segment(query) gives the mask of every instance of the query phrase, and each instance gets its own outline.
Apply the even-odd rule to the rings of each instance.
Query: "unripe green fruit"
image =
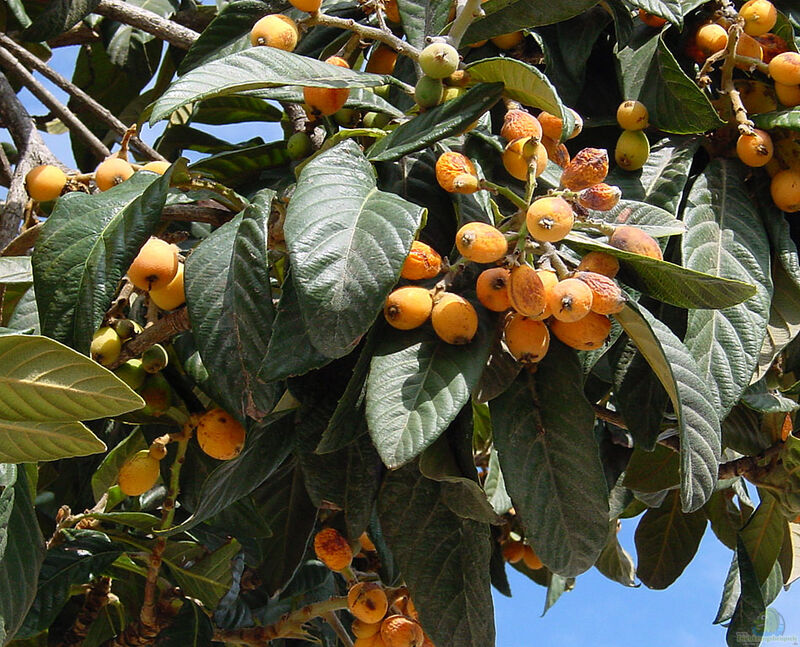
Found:
[[[382,128],[390,122],[391,118],[390,116],[383,113],[373,112],[368,112],[363,116],[362,121],[363,126],[369,128]]]
[[[333,115],[335,122],[343,127],[353,127],[359,120],[359,112],[350,108],[342,108]]]
[[[437,42],[431,44],[424,48],[420,54],[419,63],[424,74],[436,79],[442,79],[449,76],[458,69],[460,58],[457,50],[452,46],[446,43]]]
[[[124,382],[133,390],[137,390],[141,388],[147,376],[147,374],[142,367],[142,361],[139,359],[131,359],[114,370],[115,375]]]
[[[615,159],[617,164],[626,171],[633,171],[641,169],[647,161],[650,151],[649,141],[643,131],[639,130],[625,130],[620,136],[617,142],[615,153]]]
[[[146,406],[140,410],[142,414],[153,416],[160,416],[169,409],[172,401],[172,393],[170,385],[160,372],[147,377],[139,393],[145,401]]]
[[[156,344],[143,352],[141,359],[141,363],[142,367],[147,373],[154,374],[165,368],[168,364],[168,354],[165,348],[161,344]]]
[[[91,357],[96,361],[102,365],[107,366],[113,363],[118,358],[121,351],[122,341],[117,333],[111,327],[105,326],[99,329],[94,335],[91,343],[90,350]]]
[[[116,319],[111,325],[114,330],[123,341],[130,339],[133,335],[142,332],[142,327],[136,322],[129,319]]]
[[[416,103],[422,108],[430,108],[436,106],[441,102],[444,90],[444,87],[441,80],[433,78],[429,76],[422,76],[418,81],[415,87],[415,93],[414,95]]]
[[[457,98],[462,95],[466,92],[466,88],[456,87],[447,87],[444,92],[442,100],[443,103]]]
[[[290,159],[295,160],[303,159],[311,153],[312,147],[312,143],[310,138],[306,132],[296,132],[287,139],[287,152]]]

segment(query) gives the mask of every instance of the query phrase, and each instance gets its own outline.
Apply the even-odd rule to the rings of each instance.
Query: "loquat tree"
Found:
[[[0,148],[0,182],[7,188],[0,226],[0,645],[105,646],[316,643],[352,647],[486,647],[495,641],[491,588],[509,596],[509,566],[546,588],[547,609],[591,567],[623,585],[665,589],[681,575],[708,531],[733,553],[719,611],[729,645],[757,645],[768,628],[767,608],[800,574],[800,436],[794,430],[800,392],[800,261],[795,214],[800,210],[800,10],[792,0],[558,0],[290,0],[236,0],[211,6],[191,0],[10,0],[0,5],[0,116],[9,140]],[[57,159],[39,132],[68,133],[73,160]],[[65,46],[78,50],[69,80],[48,63]],[[634,559],[616,539],[621,523],[636,525]],[[47,113],[32,117],[23,88]],[[150,144],[139,138],[145,123],[158,128]],[[223,139],[246,128],[252,137],[243,141]],[[253,124],[209,133],[209,126]]]

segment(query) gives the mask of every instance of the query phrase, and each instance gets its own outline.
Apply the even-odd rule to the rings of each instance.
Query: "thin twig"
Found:
[[[544,251],[544,255],[550,262],[556,271],[558,276],[561,281],[571,273],[559,255],[557,250],[550,242],[543,242],[541,245]]]
[[[749,120],[747,111],[741,99],[740,93],[735,87],[733,81],[733,73],[736,61],[735,53],[739,38],[742,33],[742,27],[737,23],[733,23],[728,31],[728,42],[725,52],[725,60],[722,67],[721,76],[721,92],[729,96],[734,117],[737,123],[740,134],[753,135],[753,122]]]
[[[418,61],[420,50],[409,43],[399,38],[389,31],[360,24],[354,20],[339,18],[318,12],[303,21],[303,25],[309,26],[323,25],[353,31],[363,38],[385,43],[399,53]]]
[[[109,366],[110,370],[116,368],[129,359],[140,356],[145,350],[158,343],[165,342],[177,334],[190,329],[188,311],[185,306],[164,316],[154,324],[135,336],[125,344],[117,360]]]
[[[9,187],[13,177],[13,170],[3,147],[0,145],[0,173],[3,185],[4,186]]]
[[[73,133],[82,139],[99,159],[103,159],[111,154],[108,148],[65,106],[40,83],[32,75],[17,59],[14,55],[0,46],[0,65],[18,77],[23,84],[30,90],[32,94],[54,113]]]
[[[94,13],[137,28],[145,32],[153,35],[181,49],[188,49],[196,41],[199,36],[197,32],[165,18],[155,13],[132,4],[121,0],[101,0],[93,12]]]
[[[80,88],[75,85],[44,62],[4,34],[0,32],[0,44],[15,55],[17,59],[28,67],[33,68],[51,81],[57,86],[85,105],[89,112],[119,135],[124,136],[128,130],[127,126],[112,113]],[[137,137],[132,137],[131,141],[134,146],[150,159],[166,161],[164,157]]]
[[[481,0],[466,0],[461,7],[452,24],[447,37],[447,41],[454,47],[458,48],[461,41],[469,26],[476,19],[486,14],[481,7]]]
[[[329,611],[321,615],[322,617],[332,628],[342,643],[346,647],[353,647],[353,642],[338,617],[337,613],[334,611]]]

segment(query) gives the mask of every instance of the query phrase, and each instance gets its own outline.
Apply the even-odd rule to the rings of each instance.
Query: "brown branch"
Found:
[[[84,602],[72,625],[63,636],[58,644],[59,647],[65,647],[81,644],[86,637],[90,626],[99,615],[101,610],[108,604],[111,585],[111,577],[98,577],[90,583]]]
[[[202,222],[211,224],[214,226],[219,226],[229,221],[236,214],[226,209],[210,207],[194,204],[176,204],[166,206],[162,211],[162,218],[166,220],[190,222]]]
[[[124,136],[129,128],[112,113],[80,88],[75,85],[44,62],[4,34],[0,32],[0,44],[13,54],[22,63],[28,67],[36,70],[85,106],[89,112],[119,135]],[[150,159],[166,161],[164,157],[142,141],[138,137],[133,136],[130,143]]]
[[[47,41],[48,45],[52,48],[56,48],[77,45],[82,45],[92,43],[100,40],[100,34],[87,24],[82,22],[67,31],[62,33]]]
[[[116,368],[129,359],[138,357],[146,350],[156,344],[164,342],[176,335],[190,329],[189,317],[187,308],[185,306],[168,314],[159,320],[153,325],[146,328],[140,333],[136,335],[124,345],[119,357],[116,361],[109,366],[110,370]]]
[[[148,10],[139,7],[121,0],[101,0],[93,12],[104,17],[135,27],[145,32],[153,35],[181,49],[189,49],[199,36],[197,32]]]
[[[30,92],[56,115],[72,132],[83,140],[100,160],[110,155],[108,148],[65,106],[51,93],[35,79],[31,73],[21,64],[13,54],[0,46],[0,65],[17,76]]]
[[[735,87],[733,80],[733,73],[736,61],[736,50],[742,31],[742,26],[735,22],[728,30],[728,43],[725,49],[725,58],[721,72],[721,92],[729,97],[734,117],[738,125],[739,134],[753,135],[754,124],[748,117],[747,111],[743,103],[739,92]]]
[[[4,148],[0,145],[0,180],[2,180],[3,186],[10,187],[13,176],[13,172],[10,161],[9,161]]]

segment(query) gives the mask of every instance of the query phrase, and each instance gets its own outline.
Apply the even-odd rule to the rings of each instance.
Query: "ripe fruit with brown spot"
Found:
[[[420,241],[414,240],[412,244],[411,248],[404,262],[401,272],[401,277],[410,280],[421,280],[433,278],[438,275],[441,271],[442,260],[440,255],[430,246]]]
[[[580,320],[591,311],[593,296],[592,291],[586,283],[574,278],[569,278],[561,281],[553,287],[548,296],[548,304],[552,312],[552,316],[561,321],[572,322]]]
[[[502,554],[505,561],[513,564],[522,560],[525,546],[521,541],[515,541],[511,540],[502,545]]]
[[[290,52],[294,50],[299,40],[299,32],[296,23],[290,18],[281,14],[270,14],[259,19],[252,28],[250,34],[250,41],[253,46],[267,46]]]
[[[727,46],[728,40],[727,30],[719,24],[713,23],[709,23],[701,26],[697,31],[695,37],[697,48],[707,57],[721,51]]]
[[[656,239],[637,227],[624,225],[616,228],[609,240],[609,245],[621,250],[654,258],[659,260],[663,260],[663,254],[659,245]]]
[[[460,254],[468,260],[479,263],[493,263],[503,258],[507,254],[508,244],[503,233],[488,223],[472,222],[461,227],[456,234],[455,243]]]
[[[146,242],[129,268],[127,274],[128,279],[138,288],[144,290],[157,289],[167,285],[175,278],[179,264],[177,250],[174,246],[160,239],[152,237]]]
[[[641,169],[647,161],[650,151],[650,146],[646,135],[640,130],[624,130],[618,139],[615,150],[615,160],[618,165],[625,170],[630,171],[635,171]]]
[[[492,311],[497,312],[503,312],[511,307],[508,291],[508,284],[510,276],[510,271],[502,267],[495,267],[483,271],[478,277],[476,281],[476,291],[477,297],[483,306]]]
[[[391,48],[384,44],[379,43],[372,51],[365,67],[366,72],[371,73],[389,75],[393,73],[398,54]]]
[[[560,167],[564,168],[570,163],[570,154],[565,144],[559,142],[546,136],[542,136],[541,143],[547,152],[548,159]]]
[[[569,190],[578,191],[602,182],[608,173],[609,167],[608,153],[605,149],[589,148],[584,148],[575,155],[564,169],[561,178],[561,185]]]
[[[542,144],[529,137],[512,140],[506,146],[502,156],[502,160],[505,168],[511,176],[523,182],[528,181],[529,167],[533,166],[533,177],[538,177],[545,171],[548,157],[547,151]]]
[[[773,33],[767,33],[754,38],[758,41],[762,48],[764,62],[768,63],[776,56],[785,52],[790,51],[788,44],[783,38]]]
[[[549,196],[537,199],[529,207],[526,214],[526,221],[528,233],[536,240],[547,242],[558,242],[569,234],[574,223],[574,213],[571,204],[560,197]]]
[[[774,151],[773,144],[771,137],[766,131],[758,129],[753,129],[753,135],[744,134],[740,135],[737,141],[736,148],[737,154],[740,160],[749,167],[760,167],[765,165],[772,159]]]
[[[411,618],[397,614],[386,617],[381,626],[381,637],[386,647],[421,647],[424,640],[423,632],[421,626]]]
[[[515,359],[524,364],[531,364],[541,361],[546,354],[549,347],[550,337],[548,327],[541,321],[525,317],[515,312],[506,323],[504,333],[506,346]]]
[[[45,202],[53,200],[59,197],[66,184],[67,180],[66,174],[58,167],[51,165],[40,165],[30,170],[25,177],[25,184],[28,195],[34,200],[38,202]]]
[[[519,313],[530,318],[540,318],[544,312],[547,304],[546,299],[546,292],[542,280],[537,271],[528,265],[524,264],[515,267],[511,270],[508,283],[508,292],[511,305]]]
[[[773,201],[777,207],[783,211],[790,213],[794,213],[800,211],[800,172],[793,169],[788,169],[777,172],[771,181],[770,190]]]
[[[357,618],[351,623],[351,630],[357,639],[364,639],[372,637],[380,632],[381,622],[367,624]]]
[[[334,114],[344,106],[349,96],[350,88],[303,87],[304,102],[311,109],[313,113],[329,116]],[[343,58],[336,56],[331,56],[324,61],[327,63],[339,67],[349,68],[349,64]]]
[[[421,68],[424,74],[436,79],[443,79],[451,75],[458,67],[460,59],[458,52],[453,46],[443,42],[434,42],[424,48],[420,53],[418,61]]]
[[[104,366],[108,366],[115,362],[121,353],[122,341],[114,329],[108,326],[103,326],[94,333],[90,347],[90,355],[95,361]]]
[[[591,312],[583,318],[575,322],[566,322],[553,319],[550,323],[550,332],[563,343],[578,350],[594,350],[603,346],[611,331],[611,320],[606,316]]]
[[[184,304],[186,300],[184,285],[184,265],[179,263],[177,272],[171,281],[166,285],[160,288],[152,289],[149,294],[151,299],[160,309],[168,311],[173,310]]]
[[[168,161],[157,160],[146,163],[142,168],[142,170],[150,171],[158,174],[162,175],[168,170],[171,165]]]
[[[449,344],[460,345],[467,344],[474,338],[478,328],[478,318],[477,313],[471,303],[459,295],[445,292],[438,297],[431,311],[431,322],[438,337]]]
[[[591,310],[599,314],[608,315],[618,313],[624,308],[626,301],[625,295],[614,280],[600,273],[583,271],[576,273],[575,277],[588,285],[592,292],[593,297]]]
[[[622,193],[619,187],[606,184],[602,182],[581,190],[578,196],[578,203],[585,208],[600,211],[608,211],[612,209],[619,203]]]
[[[620,266],[617,258],[604,252],[593,251],[586,254],[581,260],[577,268],[578,271],[595,272],[606,276],[613,279],[619,271]]]
[[[424,288],[416,286],[406,286],[397,289],[390,293],[384,305],[384,315],[388,323],[395,328],[402,330],[410,330],[418,327],[427,321],[430,316],[433,304],[430,292]]]
[[[289,0],[291,5],[300,10],[309,13],[313,13],[318,11],[321,5],[322,0]]]
[[[350,566],[353,556],[352,550],[346,539],[334,528],[324,528],[317,533],[314,538],[314,548],[317,558],[325,564],[332,571],[339,572]]]
[[[437,181],[442,188],[451,193],[474,193],[477,189],[477,174],[473,163],[463,154],[453,151],[448,151],[438,157],[435,167],[435,172]],[[472,188],[463,176],[471,176],[475,179],[474,188]]]
[[[649,123],[649,114],[648,110],[644,104],[636,100],[625,100],[618,108],[616,116],[619,126],[625,130],[641,130],[648,127]]]
[[[744,29],[745,33],[751,36],[759,36],[768,32],[774,27],[777,21],[777,11],[774,5],[768,0],[748,0],[739,10],[739,16],[744,19]]]
[[[200,447],[207,455],[220,460],[230,460],[237,457],[241,452],[244,446],[246,433],[244,427],[234,418],[224,410],[219,407],[206,412],[200,419],[197,428],[197,437]]]
[[[149,450],[145,449],[137,452],[126,461],[119,470],[118,481],[121,491],[128,496],[138,496],[148,491],[154,486],[160,475],[159,461],[151,456]]]
[[[106,191],[130,178],[134,173],[133,167],[126,161],[117,157],[109,157],[98,165],[95,171],[95,183],[101,191]]]
[[[769,64],[769,73],[775,82],[787,85],[795,85],[800,84],[800,55],[796,52],[785,52],[772,59]]]
[[[359,582],[350,588],[348,592],[348,607],[350,611],[357,619],[366,624],[372,624],[381,622],[385,615],[388,609],[388,600],[386,595],[382,588],[378,584],[370,582]]]
[[[526,111],[519,109],[511,109],[505,115],[503,125],[499,134],[508,141],[526,137],[532,137],[540,140],[543,134],[540,122],[532,115]]]
[[[534,570],[538,570],[542,568],[543,564],[541,560],[530,546],[525,546],[524,552],[522,557],[524,563],[529,569]]]

